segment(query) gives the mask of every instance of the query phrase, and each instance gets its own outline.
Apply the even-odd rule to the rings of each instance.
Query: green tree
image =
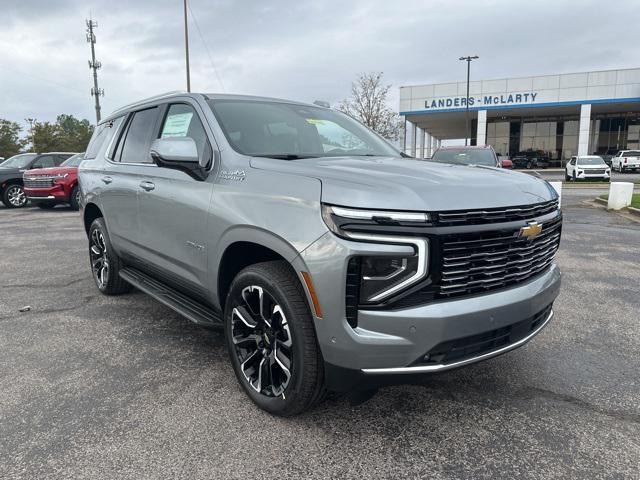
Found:
[[[62,114],[57,116],[56,123],[46,122],[36,122],[33,129],[34,145],[34,151],[40,152],[55,151],[81,152],[85,151],[93,132],[94,127],[86,119],[80,120],[72,115]]]
[[[59,129],[58,125],[50,122],[35,122],[33,126],[33,146],[32,150],[36,152],[61,151],[59,147],[60,144]]]
[[[87,119],[80,120],[71,115],[62,114],[57,117],[56,123],[59,127],[60,151],[79,152],[84,152],[93,133],[93,127]]]
[[[0,157],[8,158],[19,153],[24,147],[27,141],[20,139],[20,134],[22,127],[16,122],[0,119]]]

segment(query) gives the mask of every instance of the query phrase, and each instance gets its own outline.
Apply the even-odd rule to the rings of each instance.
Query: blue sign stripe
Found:
[[[627,98],[609,99],[584,100],[561,102],[554,102],[531,104],[522,104],[496,105],[476,107],[469,107],[469,111],[490,110],[501,110],[527,108],[538,108],[564,106],[572,106],[586,104],[604,104],[613,103],[640,102],[640,97],[631,97]],[[448,109],[431,109],[425,110],[400,112],[400,115],[406,116],[444,113],[461,112],[465,112],[467,108],[452,108]]]

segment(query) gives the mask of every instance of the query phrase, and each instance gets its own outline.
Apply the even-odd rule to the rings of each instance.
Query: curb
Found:
[[[638,216],[640,216],[640,209],[633,207],[629,207],[631,206],[627,207],[628,211],[632,214]]]
[[[603,199],[596,196],[595,201],[602,204],[606,206],[608,204],[608,200]]]

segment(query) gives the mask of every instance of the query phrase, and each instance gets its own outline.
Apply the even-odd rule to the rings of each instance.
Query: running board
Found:
[[[205,326],[222,326],[223,324],[220,314],[159,281],[140,271],[130,267],[120,270],[120,277],[135,287],[197,324]]]

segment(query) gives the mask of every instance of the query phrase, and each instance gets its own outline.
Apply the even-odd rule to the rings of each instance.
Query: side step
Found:
[[[223,322],[219,313],[208,307],[196,301],[142,272],[130,267],[120,270],[120,277],[138,289],[149,295],[188,319],[197,324],[205,326],[223,326]]]

